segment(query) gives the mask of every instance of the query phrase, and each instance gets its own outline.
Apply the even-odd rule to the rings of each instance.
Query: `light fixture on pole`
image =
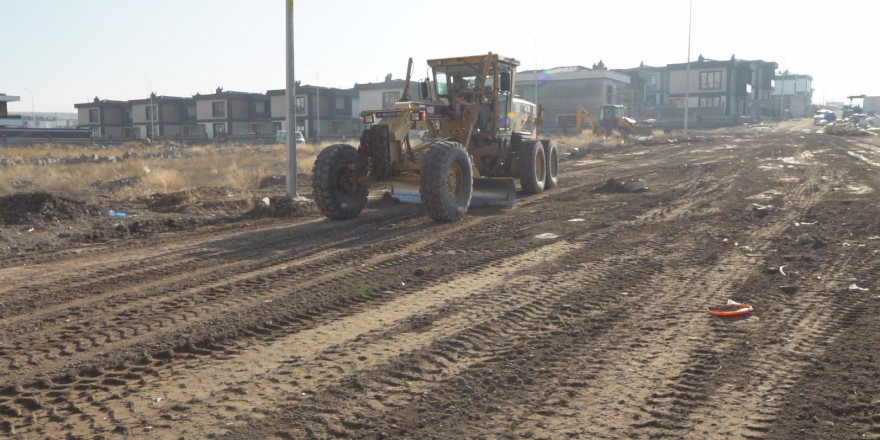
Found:
[[[35,112],[34,97],[33,91],[31,89],[25,88],[25,90],[29,91],[31,95],[32,111],[33,124],[33,128],[38,128],[37,125],[37,121]]]

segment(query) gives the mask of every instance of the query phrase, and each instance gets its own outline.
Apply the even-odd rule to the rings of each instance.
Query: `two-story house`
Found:
[[[667,65],[669,80],[669,98],[672,106],[660,115],[661,119],[683,120],[685,106],[689,111],[689,119],[698,126],[709,125],[724,125],[734,123],[744,116],[756,116],[760,111],[760,96],[766,92],[769,83],[768,71],[771,76],[777,64],[772,62],[739,60],[733,56],[728,60],[721,61],[708,59],[700,55],[696,62],[689,63],[671,64]]]
[[[812,103],[812,95],[813,91],[812,84],[813,76],[800,74],[793,74],[786,71],[773,76],[773,90],[769,97],[770,101],[767,106],[771,109],[780,109],[783,117],[791,117],[798,118],[805,117],[812,114],[810,107]],[[779,104],[774,106],[774,102]]]
[[[195,105],[195,112],[199,133],[205,133],[208,139],[225,139],[232,138],[247,139],[270,138],[274,137],[274,128],[271,121],[269,97],[263,94],[231,91],[224,91],[219,87],[215,93],[206,95],[196,94],[193,98]]]
[[[136,135],[132,125],[132,119],[131,106],[127,101],[101,100],[96,96],[93,101],[89,103],[74,104],[78,114],[79,127],[88,128],[91,132],[93,138],[120,139],[135,139]]]
[[[594,115],[599,115],[601,107],[608,104],[626,104],[632,99],[628,89],[631,79],[629,75],[607,69],[601,61],[590,68],[579,66],[568,66],[545,70],[522,71],[517,73],[515,86],[516,94],[529,101],[539,103],[544,106],[543,124],[540,131],[547,133],[554,132],[563,133],[573,128],[577,108],[582,105],[587,111]]]
[[[153,139],[164,138],[175,139],[196,137],[203,133],[196,124],[195,101],[191,98],[164,96],[157,96],[153,93],[150,98],[128,101],[131,106],[132,125],[136,137],[140,139]]]

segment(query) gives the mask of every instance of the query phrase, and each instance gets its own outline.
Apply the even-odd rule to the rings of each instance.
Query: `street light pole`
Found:
[[[317,119],[316,134],[317,142],[320,143],[320,106],[319,75],[319,71],[317,66],[310,64],[311,66],[315,68],[316,74],[316,87],[315,85],[316,93],[316,121]]]
[[[298,199],[297,188],[297,165],[295,135],[296,129],[296,113],[295,100],[296,94],[295,87],[296,87],[294,75],[295,71],[294,66],[295,61],[294,52],[294,13],[293,0],[285,0],[286,8],[286,26],[285,31],[286,49],[285,53],[286,59],[286,87],[285,98],[287,102],[287,112],[286,116],[287,128],[286,142],[287,146],[287,197],[294,199]]]
[[[684,114],[683,136],[687,140],[689,139],[688,132],[688,120],[689,116],[688,111],[689,107],[690,77],[690,62],[691,40],[692,6],[692,0],[689,3],[688,46],[687,54],[686,77],[686,90]]]
[[[34,96],[33,92],[31,89],[25,88],[25,90],[29,91],[31,95],[32,111],[33,124],[33,128],[38,128],[37,125],[37,121],[35,113]]]
[[[149,110],[150,118],[149,123],[151,128],[150,132],[150,139],[152,140],[156,135],[155,131],[156,131],[155,121],[157,117],[158,112],[154,110],[153,103],[153,94],[152,83],[150,78],[143,77],[141,78],[147,80],[149,84],[150,94],[150,112]]]

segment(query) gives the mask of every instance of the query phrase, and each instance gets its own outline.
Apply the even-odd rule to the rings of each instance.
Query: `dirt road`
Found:
[[[844,138],[804,132],[767,132],[741,129],[709,133],[699,142],[636,148],[564,162],[558,189],[520,199],[512,210],[474,210],[462,223],[440,224],[427,219],[419,206],[376,202],[356,220],[335,222],[313,216],[177,232],[7,258],[0,265],[0,437],[28,439],[166,438],[307,439],[621,439],[674,438],[829,439],[880,438],[880,202],[880,148],[875,138]],[[755,310],[746,320],[723,320],[707,315],[706,308],[730,299],[751,304]],[[650,189],[637,193],[603,191],[609,178],[644,178]]]

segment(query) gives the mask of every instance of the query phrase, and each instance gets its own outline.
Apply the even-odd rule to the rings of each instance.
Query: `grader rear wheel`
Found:
[[[465,216],[469,207],[473,189],[473,177],[470,159],[464,148],[457,142],[439,142],[428,150],[423,161],[420,176],[420,194],[424,208],[429,217],[437,221],[446,222],[458,221]]]
[[[551,189],[557,186],[558,179],[559,165],[558,148],[555,141],[546,139],[541,141],[545,151],[545,156],[547,161],[546,170],[546,175],[544,189],[546,190]]]
[[[521,186],[524,193],[528,195],[541,193],[544,190],[547,171],[547,162],[543,145],[540,141],[526,140],[521,144],[519,152],[519,177]]]
[[[357,183],[355,162],[357,157],[357,151],[354,147],[344,144],[334,144],[321,151],[316,160],[313,169],[313,189],[315,202],[320,211],[328,218],[337,220],[354,218],[363,210],[367,203],[368,187],[364,184]]]

